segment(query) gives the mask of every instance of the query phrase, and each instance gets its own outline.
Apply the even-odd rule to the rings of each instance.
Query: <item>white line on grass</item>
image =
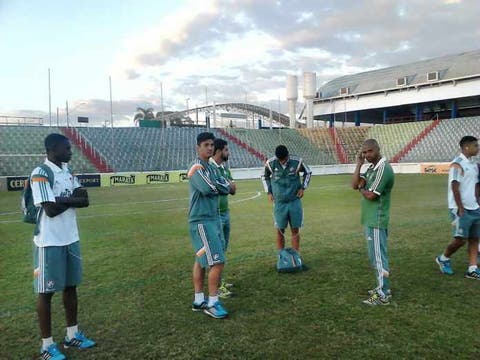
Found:
[[[109,217],[121,215],[135,215],[142,214],[148,211],[144,210],[139,211],[121,211],[113,213],[95,214],[78,216],[79,219],[90,218]],[[156,203],[170,201],[186,200],[189,198],[183,198],[181,199],[169,199],[159,200],[140,202],[128,203],[129,206],[133,204]],[[234,200],[230,201],[230,203],[239,203],[252,200],[261,196],[261,192],[257,191],[253,196],[244,199]],[[161,209],[149,210],[148,213],[156,212],[173,211],[187,210],[189,207],[182,207],[180,208],[175,208]],[[19,223],[23,221],[16,219],[18,220],[4,220],[0,221],[0,223],[4,224],[13,223]],[[250,194],[253,192],[246,192],[240,194]],[[115,203],[118,205],[121,203]],[[18,212],[14,214],[19,214]]]

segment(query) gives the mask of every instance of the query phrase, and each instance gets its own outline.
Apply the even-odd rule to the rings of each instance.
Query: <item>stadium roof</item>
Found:
[[[339,77],[327,83],[319,88],[320,101],[324,99],[341,96],[375,92],[399,87],[396,80],[405,78],[406,82],[404,85],[411,86],[428,83],[427,77],[427,73],[438,72],[438,81],[452,80],[473,77],[480,77],[480,50],[476,50],[453,55],[449,55],[431,59],[361,73]],[[348,88],[348,93],[340,94],[342,88]]]

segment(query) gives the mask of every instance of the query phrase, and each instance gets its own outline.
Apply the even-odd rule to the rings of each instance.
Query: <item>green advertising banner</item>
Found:
[[[188,182],[187,173],[186,171],[168,171],[164,172],[156,172],[134,173],[119,173],[101,174],[101,187],[136,185],[144,185],[168,183]]]

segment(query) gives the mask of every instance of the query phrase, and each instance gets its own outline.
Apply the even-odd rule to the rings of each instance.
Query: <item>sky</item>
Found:
[[[157,111],[161,111],[161,92],[165,111],[181,110],[213,102],[247,102],[277,109],[280,100],[280,110],[286,113],[286,78],[288,74],[299,75],[299,96],[302,94],[302,72],[316,71],[318,85],[341,76],[480,48],[480,3],[476,0],[276,0],[176,0],[149,1],[95,0],[0,0],[0,116],[25,116],[44,117],[44,123],[49,123],[48,68],[50,73],[52,121],[56,123],[56,112],[58,106],[60,126],[65,123],[65,108],[68,101],[70,117],[89,116],[92,125],[110,124],[110,99],[109,76],[112,84],[113,116],[115,125],[130,126],[137,107],[152,107]]]

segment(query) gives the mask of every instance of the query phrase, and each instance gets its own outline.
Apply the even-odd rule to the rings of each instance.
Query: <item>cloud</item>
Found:
[[[112,76],[114,123],[129,125],[138,106],[152,107],[159,112],[162,92],[164,110],[179,110],[185,107],[187,97],[191,106],[205,104],[205,89],[207,89],[208,102],[245,101],[245,93],[248,101],[274,105],[276,111],[279,95],[282,109],[286,111],[284,100],[287,74],[296,74],[299,78],[299,94],[302,93],[302,71],[316,71],[318,86],[340,76],[478,48],[480,8],[476,1],[442,0],[401,0],[394,2],[387,0],[350,1],[344,0],[261,0],[208,0],[200,2],[191,0],[183,7],[161,18],[147,30],[137,34],[134,27],[130,37],[124,40],[124,48],[112,49],[116,54],[109,69]],[[71,116],[89,116],[93,124],[103,124],[110,121],[110,104],[108,100],[85,99],[86,104],[78,107]],[[27,116],[49,116],[45,112],[32,110],[18,110],[15,114]],[[60,118],[66,117],[64,110],[60,109]]]

